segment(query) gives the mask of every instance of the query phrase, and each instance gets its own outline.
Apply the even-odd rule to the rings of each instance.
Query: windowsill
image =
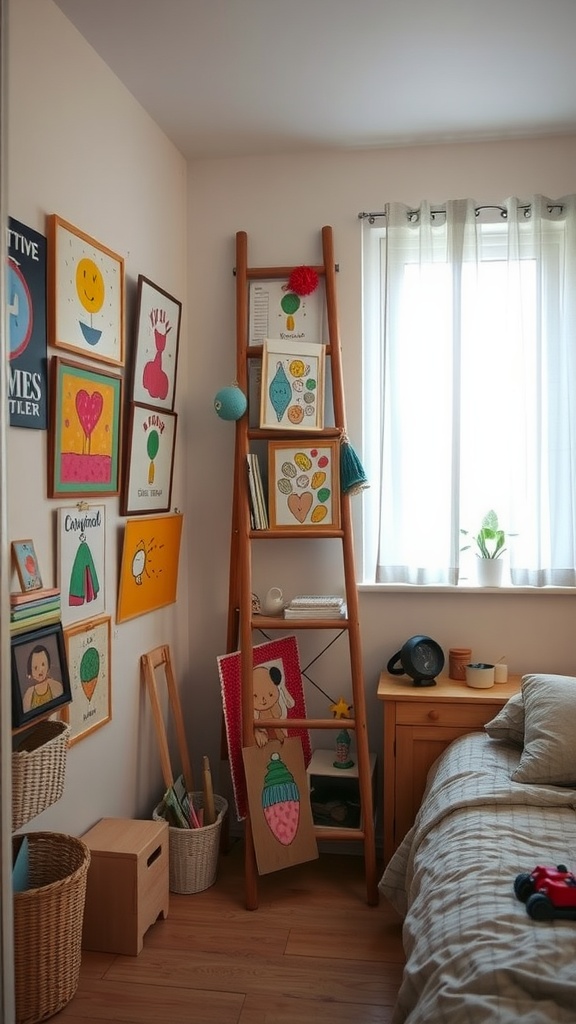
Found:
[[[468,584],[463,582],[456,586],[446,585],[378,584],[358,583],[357,588],[360,593],[373,592],[377,593],[416,594],[441,594],[456,595],[472,594],[476,595],[525,596],[542,596],[546,595],[563,596],[576,596],[576,588],[547,586],[543,587],[521,587],[509,585],[504,585],[497,587],[480,587],[475,584]]]

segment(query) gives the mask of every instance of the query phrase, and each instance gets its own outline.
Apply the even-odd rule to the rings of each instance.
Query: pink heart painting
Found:
[[[305,492],[300,495],[294,494],[290,494],[287,500],[288,507],[291,513],[300,524],[304,523],[312,505],[313,501],[313,496],[311,492]]]
[[[90,437],[101,416],[104,402],[103,396],[100,392],[96,391],[89,395],[85,389],[80,389],[77,394],[75,402],[77,414],[86,437]]]

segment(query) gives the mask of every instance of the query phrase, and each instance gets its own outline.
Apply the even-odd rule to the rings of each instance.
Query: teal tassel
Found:
[[[341,444],[340,451],[340,484],[342,493],[346,494],[355,495],[370,486],[364,469],[354,449],[349,440],[345,431],[343,431],[340,440]]]

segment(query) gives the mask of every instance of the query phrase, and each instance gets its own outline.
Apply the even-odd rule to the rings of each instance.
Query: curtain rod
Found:
[[[502,219],[507,219],[507,208],[498,204],[489,204],[475,207],[475,215],[478,216],[483,210],[498,210]],[[373,224],[377,218],[386,218],[387,214],[385,210],[377,212],[358,212],[358,219],[367,219],[370,224]],[[550,204],[546,207],[549,213],[555,211],[562,212],[564,208],[562,204]],[[411,209],[407,211],[407,218],[412,221],[418,218],[419,214],[419,209]],[[524,211],[525,217],[528,217],[531,209],[531,204],[519,205],[519,209]],[[433,217],[438,215],[445,214],[446,210],[442,208],[430,210]]]

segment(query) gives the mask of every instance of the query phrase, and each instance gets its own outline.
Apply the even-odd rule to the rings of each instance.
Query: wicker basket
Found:
[[[12,830],[16,831],[59,799],[62,795],[64,787],[70,726],[62,721],[46,720],[38,724],[20,743],[19,748],[12,753]]]
[[[171,892],[183,894],[197,893],[211,887],[216,881],[218,862],[221,828],[228,807],[227,800],[215,794],[214,799],[217,818],[212,825],[189,829],[169,826],[169,888]],[[195,792],[191,794],[194,810],[200,810],[203,806],[203,792]],[[161,810],[162,804],[158,804],[153,813],[153,820],[164,820]]]
[[[16,1024],[35,1024],[58,1012],[71,1000],[78,986],[81,957],[82,926],[90,851],[81,839],[54,832],[27,833],[29,848],[28,860],[30,888],[23,892],[14,894],[14,941]],[[13,837],[14,852],[18,849],[22,836]]]

